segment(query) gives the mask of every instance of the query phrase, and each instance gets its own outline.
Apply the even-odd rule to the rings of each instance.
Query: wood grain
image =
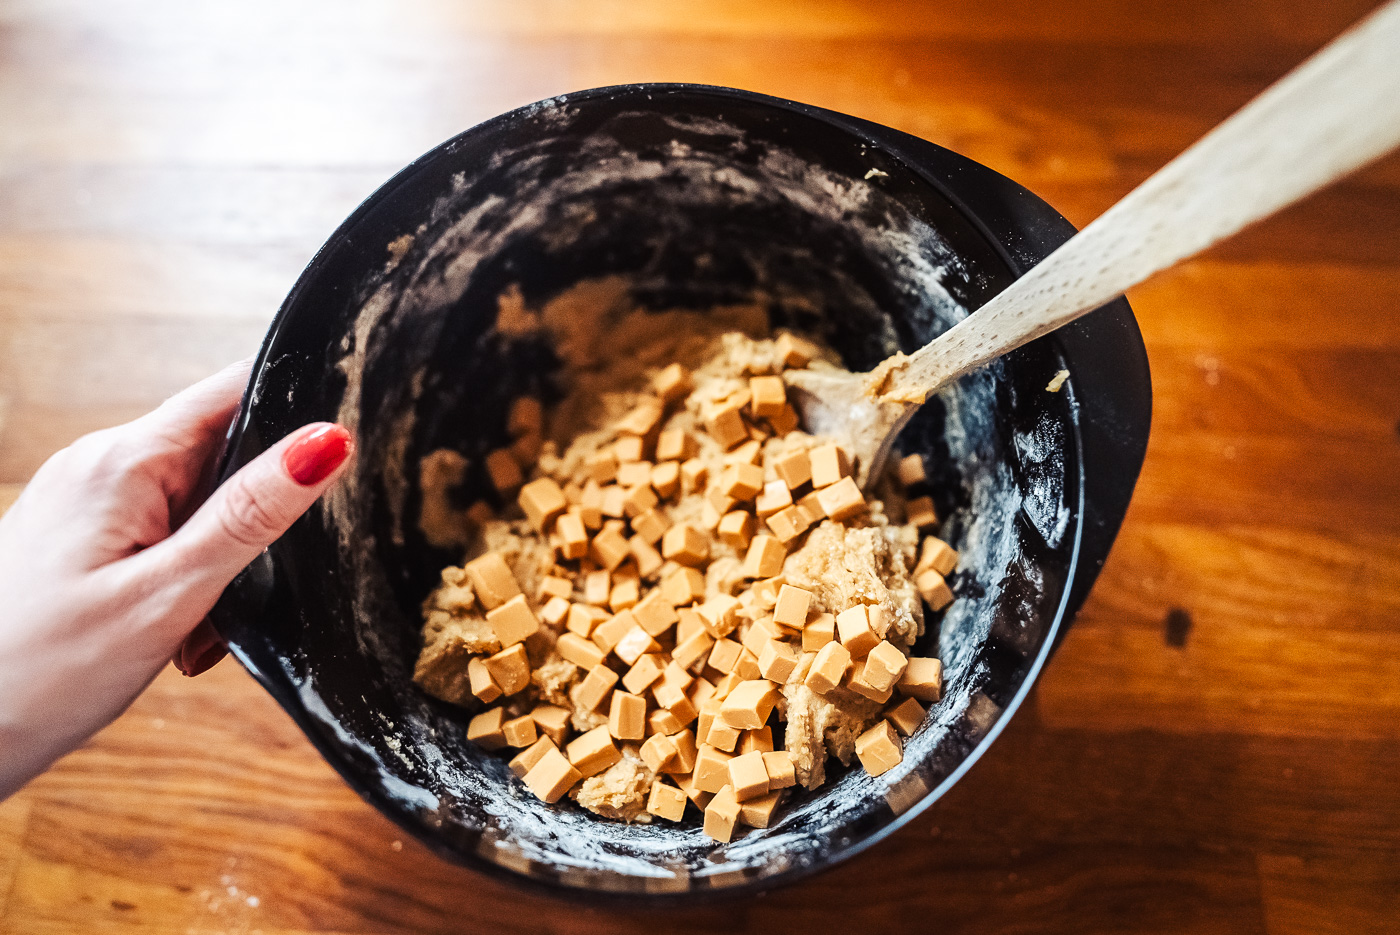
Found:
[[[1149,456],[1125,527],[1095,591],[1026,707],[984,759],[927,814],[838,870],[761,898],[677,913],[587,908],[528,895],[438,861],[350,792],[267,696],[229,661],[194,681],[167,670],[121,719],[0,807],[0,933],[151,935],[186,933],[651,933],[848,931],[1242,933],[1392,933],[1400,899],[1400,255],[1400,160],[1393,157],[1131,292],[1152,360],[1156,398]],[[559,0],[190,4],[166,0],[0,1],[0,510],[49,454],[84,432],[134,417],[185,384],[252,350],[302,265],[356,203],[422,150],[497,112],[566,90],[636,80],[699,80],[774,93],[870,118],[949,146],[1025,183],[1082,226],[1372,5],[1371,0],[1008,1],[802,0],[798,2]]]

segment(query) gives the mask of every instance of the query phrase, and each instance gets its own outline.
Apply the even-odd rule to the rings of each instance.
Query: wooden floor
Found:
[[[1095,592],[1029,704],[995,747],[941,803],[883,845],[825,876],[750,902],[675,915],[587,910],[521,894],[439,862],[347,791],[276,707],[231,662],[194,681],[166,672],[120,721],[0,808],[0,931],[8,933],[812,932],[1083,933],[1381,933],[1400,927],[1400,159],[1392,158],[1131,294],[1151,354],[1156,396],[1152,444],[1129,518]],[[51,452],[84,432],[137,415],[186,383],[254,349],[275,307],[315,248],[364,195],[429,145],[503,110],[567,90],[638,80],[692,80],[769,92],[881,121],[955,149],[1025,183],[1082,225],[1370,6],[1373,0],[1090,0],[916,3],[887,0],[628,2],[624,0],[238,0],[2,0],[0,25],[0,506]]]

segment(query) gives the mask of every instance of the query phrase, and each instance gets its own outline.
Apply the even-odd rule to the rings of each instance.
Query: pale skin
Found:
[[[352,454],[347,434],[337,426],[317,423],[292,432],[199,503],[206,480],[248,378],[251,361],[242,361],[176,395],[154,411],[130,423],[85,436],[47,460],[0,522],[0,800],[7,796],[118,716],[170,660],[186,674],[199,674],[223,656],[223,646],[205,618],[230,580],[289,527],[340,475]]]

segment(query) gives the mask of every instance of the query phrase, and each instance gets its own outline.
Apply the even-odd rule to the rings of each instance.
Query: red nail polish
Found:
[[[336,470],[349,454],[351,445],[350,433],[343,427],[333,423],[327,423],[307,432],[288,447],[283,458],[283,465],[293,479],[303,486],[311,486],[320,482]]]

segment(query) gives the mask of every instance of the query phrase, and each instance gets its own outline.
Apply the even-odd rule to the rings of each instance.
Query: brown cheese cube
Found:
[[[920,555],[915,567],[915,577],[930,568],[945,577],[956,567],[959,557],[958,552],[947,543],[934,536],[928,536],[922,541]]]
[[[742,681],[725,699],[721,704],[719,718],[726,724],[732,727],[742,729],[752,729],[764,726],[777,700],[777,695],[774,684],[764,679]]]
[[[544,601],[557,597],[567,600],[572,596],[572,583],[566,578],[550,575],[543,577],[537,589],[537,600]]]
[[[764,648],[769,641],[780,637],[780,632],[770,617],[764,617],[752,623],[742,638],[743,645],[751,651],[756,657]]]
[[[645,723],[646,703],[644,698],[622,691],[614,691],[611,697],[608,726],[609,732],[612,736],[620,740],[642,740],[645,735]]]
[[[566,627],[570,632],[585,638],[590,637],[595,627],[608,618],[608,614],[600,608],[578,603],[570,605],[567,617]]]
[[[736,510],[723,515],[716,530],[721,540],[736,550],[744,550],[749,546],[754,530],[753,515],[743,510]]]
[[[728,783],[728,764],[733,756],[703,742],[698,748],[693,770],[693,781],[698,790],[716,793]]]
[[[670,735],[682,729],[684,726],[676,716],[668,710],[663,708],[658,708],[648,713],[647,718],[649,735]]]
[[[677,685],[658,680],[652,687],[653,696],[661,707],[672,715],[678,727],[683,727],[697,719],[698,713],[686,692]]]
[[[811,524],[809,515],[801,507],[791,506],[767,517],[766,522],[775,537],[786,546],[808,529]]]
[[[759,671],[763,678],[770,680],[780,685],[785,683],[797,666],[800,654],[796,647],[789,643],[769,640],[757,660]]]
[[[761,753],[771,751],[775,748],[770,725],[759,729],[746,730],[741,733],[738,750],[739,754],[746,754],[756,751]]]
[[[769,789],[767,772],[763,760],[762,752],[756,751],[734,757],[728,764],[730,783],[738,800],[743,801],[767,794]]]
[[[586,603],[601,606],[607,603],[611,588],[610,573],[605,568],[587,573],[584,577],[584,599]]]
[[[638,624],[634,624],[612,649],[620,660],[630,666],[636,664],[644,655],[657,653],[661,650],[659,644]],[[638,691],[641,689],[628,689]]]
[[[862,667],[854,667],[843,686],[850,690],[880,704],[887,702],[892,697],[893,689],[879,689],[864,680]]]
[[[737,501],[751,500],[764,489],[763,473],[761,468],[753,464],[739,463],[732,464],[721,473],[716,488],[718,492]]]
[[[539,400],[533,397],[523,396],[515,399],[510,406],[507,419],[507,431],[513,437],[540,433],[543,425],[543,410]]]
[[[925,496],[908,501],[906,505],[906,516],[907,522],[921,529],[936,525],[938,521],[934,506],[930,497]]]
[[[827,694],[841,684],[851,663],[850,653],[841,643],[829,642],[818,651],[804,680],[804,684],[817,694]]]
[[[472,694],[479,700],[485,703],[490,703],[500,697],[502,693],[500,686],[494,681],[482,657],[473,657],[468,660],[468,676],[469,684]]]
[[[717,717],[710,724],[708,729],[705,733],[704,740],[707,745],[712,746],[719,750],[732,753],[736,750],[742,731],[725,723]]]
[[[770,751],[763,754],[764,764],[769,776],[769,788],[775,790],[790,787],[796,785],[795,765],[790,752],[784,751]]]
[[[826,514],[820,502],[820,491],[812,491],[798,500],[796,505],[805,515],[809,525],[814,525],[826,518]]]
[[[602,704],[618,681],[618,675],[610,668],[602,663],[590,669],[572,693],[573,700],[586,711],[594,711]]]
[[[708,473],[708,465],[696,458],[690,458],[681,464],[681,478],[686,490],[694,492],[705,480]]]
[[[780,574],[787,550],[777,538],[765,534],[761,534],[754,537],[746,554],[742,568],[742,573],[745,577],[770,578]]]
[[[673,363],[662,369],[653,379],[652,384],[657,394],[666,402],[673,402],[688,394],[691,388],[691,379],[688,371],[680,363]]]
[[[669,738],[661,734],[654,734],[642,744],[639,752],[642,759],[653,773],[660,773],[676,758],[676,748]]]
[[[524,640],[535,633],[539,628],[539,623],[522,594],[518,594],[493,610],[487,612],[486,619],[502,646],[509,647]]]
[[[741,680],[757,680],[761,678],[761,673],[758,666],[758,656],[748,648],[743,648],[731,674]]]
[[[524,485],[519,494],[518,501],[531,525],[539,532],[545,532],[550,522],[566,510],[568,503],[562,490],[552,478],[543,477]]]
[[[761,466],[762,456],[762,444],[756,439],[751,439],[724,455],[722,460],[726,466],[739,464],[746,465]]]
[[[812,593],[808,590],[783,583],[778,595],[773,614],[774,623],[792,629],[802,629],[806,624]]]
[[[635,578],[621,578],[615,583],[609,597],[609,606],[616,614],[633,607],[638,602],[640,593],[640,582]]]
[[[595,626],[590,638],[605,654],[612,651],[620,640],[636,625],[635,618],[631,615],[630,611],[624,610]]]
[[[663,577],[661,584],[661,595],[674,607],[681,607],[703,598],[705,591],[705,582],[704,575],[693,567],[681,567]]]
[[[781,792],[773,791],[764,795],[740,802],[740,814],[739,819],[741,823],[756,828],[767,828],[779,803]]]
[[[953,601],[954,597],[944,577],[932,569],[928,569],[917,576],[915,580],[915,585],[922,598],[932,610],[937,611],[944,608]]]
[[[735,508],[738,502],[736,499],[721,492],[717,486],[705,493],[704,504],[721,517]]]
[[[809,454],[812,484],[814,488],[821,489],[836,483],[850,474],[850,466],[845,452],[834,443],[828,443],[810,449]]]
[[[674,607],[665,597],[661,590],[654,589],[631,610],[640,627],[652,636],[658,637],[672,627],[679,619]]]
[[[615,570],[630,553],[627,539],[616,529],[605,526],[593,539],[589,553],[596,562],[608,571]]]
[[[485,465],[493,487],[504,496],[522,485],[524,478],[519,462],[508,448],[493,450],[485,457]]]
[[[751,395],[750,408],[755,417],[768,418],[781,414],[786,401],[786,388],[781,378],[774,376],[757,376],[750,378],[749,382]]]
[[[612,449],[613,454],[619,465],[643,460],[645,446],[644,441],[641,437],[630,435],[624,435],[614,442]]]
[[[706,601],[696,609],[706,623],[708,632],[717,638],[724,636],[733,631],[738,622],[739,601],[731,595],[719,594]]]
[[[703,828],[705,834],[720,842],[730,841],[740,813],[740,805],[733,789],[726,784],[713,798],[706,807]]]
[[[636,436],[644,436],[651,432],[660,420],[665,411],[657,400],[645,399],[615,423],[614,427],[620,432]]]
[[[586,671],[603,662],[606,655],[594,642],[573,632],[567,632],[560,635],[556,643],[556,649],[563,658]]]
[[[570,713],[567,709],[554,705],[542,704],[535,707],[530,713],[530,717],[534,720],[539,731],[552,741],[557,746],[563,744],[570,724]]]
[[[678,492],[680,487],[680,468],[678,463],[674,461],[667,461],[655,465],[651,470],[650,484],[661,498],[670,498]]]
[[[530,769],[537,764],[548,751],[557,751],[557,747],[550,737],[543,736],[537,738],[534,742],[519,753],[508,763],[509,767],[517,777],[523,779]]]
[[[572,507],[569,511],[579,516],[586,530],[596,530],[601,527],[603,520],[602,508],[603,500],[602,488],[590,480],[584,487],[581,500],[576,508]]]
[[[870,626],[867,607],[862,604],[857,604],[836,616],[835,624],[841,642],[853,658],[862,658],[881,641]]]
[[[835,639],[835,616],[824,612],[816,615],[807,623],[802,633],[802,651],[807,652],[816,652]]]
[[[774,343],[774,358],[786,368],[797,369],[806,367],[813,357],[812,347],[806,342],[795,338],[787,333],[783,333]]]
[[[902,745],[899,737],[892,726],[886,721],[881,720],[858,737],[855,744],[856,754],[867,773],[873,776],[879,776],[899,763],[902,759]]]
[[[715,639],[702,630],[683,642],[677,644],[672,653],[673,661],[687,669],[691,669],[710,652]]]
[[[748,439],[748,432],[741,414],[741,406],[734,401],[729,402],[713,407],[705,421],[705,426],[708,433],[724,449],[730,449]]]
[[[678,786],[690,801],[703,810],[713,798],[714,793],[701,790],[694,784],[693,777],[683,776],[674,776]]]
[[[784,454],[773,462],[774,469],[778,476],[790,490],[795,490],[803,484],[811,480],[811,465],[808,453],[805,449]]]
[[[638,658],[636,662],[622,678],[622,684],[629,692],[640,694],[661,677],[664,667],[656,653],[649,653]]]
[[[684,793],[677,788],[656,780],[652,784],[646,808],[649,813],[657,817],[670,821],[678,821],[682,819],[687,799]]]
[[[497,706],[473,717],[468,723],[467,738],[488,750],[502,749],[506,744],[503,731],[504,711]]]
[[[630,488],[650,484],[652,463],[644,461],[638,461],[621,464],[617,474],[617,484],[625,488]]]
[[[661,432],[658,437],[656,448],[656,458],[658,462],[682,461],[694,453],[694,445],[685,430],[681,428],[672,428]]]
[[[818,491],[818,501],[827,517],[839,521],[851,518],[866,510],[867,505],[854,480],[845,476],[835,483]]]
[[[556,749],[545,752],[536,764],[526,774],[523,781],[529,790],[543,801],[549,804],[555,803],[575,784],[583,778],[583,774],[578,770]]]
[[[687,523],[680,523],[668,529],[662,540],[662,553],[666,559],[673,560],[683,565],[697,566],[705,562],[709,555],[708,541],[699,530]]]
[[[922,723],[925,714],[925,710],[914,697],[908,697],[900,704],[888,712],[885,716],[901,735],[905,737],[911,736]]]
[[[767,518],[773,514],[786,509],[792,505],[791,492],[781,479],[766,483],[762,491],[755,500],[755,512],[759,518]]]
[[[930,657],[910,657],[904,673],[896,684],[896,688],[902,693],[926,702],[936,702],[941,698],[943,671],[941,660]]]
[[[907,657],[895,646],[887,641],[882,641],[868,653],[861,675],[861,680],[878,691],[890,690],[902,675],[907,666]]]
[[[537,738],[537,726],[530,716],[526,715],[503,722],[502,730],[506,745],[518,748],[527,747],[535,743]]]
[[[587,554],[589,545],[586,529],[580,514],[570,511],[559,517],[556,526],[556,533],[560,541],[559,551],[561,558],[568,560],[582,559]]]
[[[618,461],[613,449],[603,449],[586,458],[583,465],[584,474],[599,484],[607,484],[615,478],[618,465]]]
[[[693,705],[698,709],[714,696],[715,688],[714,684],[704,677],[696,679],[689,690],[688,695],[691,699]]]
[[[600,512],[602,516],[617,519],[627,516],[625,502],[629,489],[613,484],[600,488]]]
[[[769,418],[769,422],[776,434],[781,437],[786,435],[797,428],[800,420],[798,414],[791,404],[787,402],[778,414]]]
[[[926,479],[926,473],[922,456],[918,454],[911,454],[899,460],[896,470],[898,480],[906,488],[922,482]]]
[[[623,499],[624,511],[628,517],[636,517],[656,506],[660,499],[647,483],[628,489]]]
[[[487,553],[466,564],[464,570],[478,599],[484,608],[489,611],[499,607],[516,596],[522,593],[512,573],[502,557],[495,553]]]
[[[616,747],[609,733],[608,725],[602,725],[581,735],[567,745],[566,751],[569,761],[583,777],[589,777],[603,771],[621,758],[620,752]]]
[[[566,618],[570,610],[570,604],[566,599],[559,597],[551,597],[540,612],[540,619],[552,627],[558,627]]]
[[[665,772],[684,773],[690,773],[694,770],[698,752],[698,748],[693,731],[687,728],[667,736],[676,751],[675,758]]]
[[[661,554],[641,536],[634,535],[629,541],[629,550],[638,567],[638,573],[644,577],[651,578],[659,572],[664,562]]]
[[[743,649],[739,643],[726,639],[719,639],[714,644],[710,652],[708,664],[715,669],[721,672],[727,673],[732,671]]]
[[[530,685],[530,667],[528,658],[523,643],[518,643],[510,647],[486,658],[485,664],[494,682],[501,687],[503,694],[512,695]]]

